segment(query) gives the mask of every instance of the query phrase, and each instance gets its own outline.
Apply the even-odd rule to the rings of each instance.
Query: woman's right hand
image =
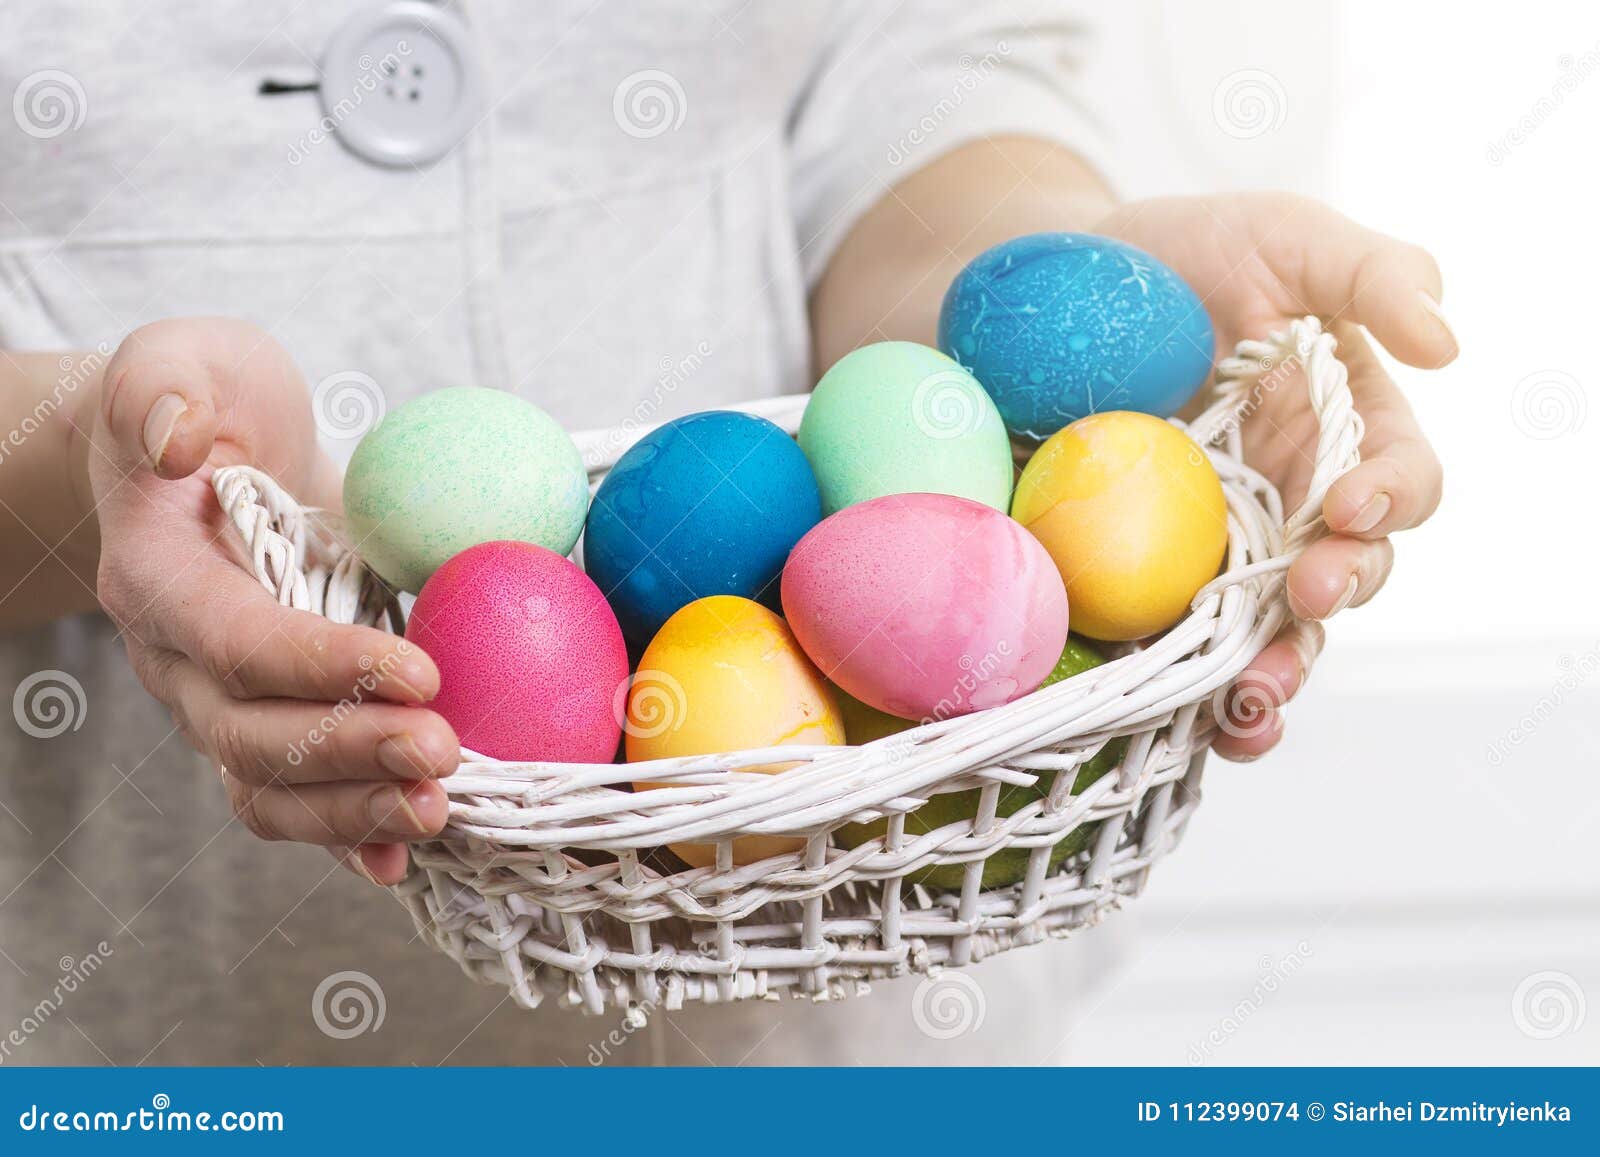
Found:
[[[422,707],[438,691],[439,672],[422,650],[378,629],[334,624],[317,615],[281,606],[240,564],[232,529],[210,489],[215,467],[246,463],[263,469],[306,503],[339,510],[339,473],[318,448],[308,390],[287,354],[267,334],[245,323],[226,319],[186,319],[157,322],[131,333],[106,365],[89,455],[89,479],[101,534],[97,596],[122,633],[143,687],[167,706],[184,737],[216,764],[236,815],[258,838],[326,845],[350,868],[379,884],[397,883],[406,871],[405,841],[436,835],[446,821],[447,799],[436,779],[454,771],[460,757],[457,737],[442,717]]]

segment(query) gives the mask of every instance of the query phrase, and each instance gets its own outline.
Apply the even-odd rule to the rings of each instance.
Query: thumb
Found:
[[[183,478],[198,468],[210,453],[215,438],[219,398],[212,377],[192,347],[201,336],[193,322],[162,322],[136,330],[121,344],[106,368],[99,412],[112,439],[114,456],[129,467],[142,462],[163,478]]]
[[[315,440],[304,381],[283,347],[254,325],[225,317],[194,317],[152,323],[131,332],[109,361],[101,395],[101,417],[115,445],[108,451],[126,470],[143,464],[163,478],[185,478],[204,465],[218,442],[228,442],[232,455],[282,470],[300,470]]]

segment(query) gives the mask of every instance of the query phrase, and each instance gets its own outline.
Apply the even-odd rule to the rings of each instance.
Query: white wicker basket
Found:
[[[439,838],[412,846],[413,872],[397,888],[423,935],[479,981],[507,986],[518,1004],[533,1008],[546,992],[589,1011],[772,997],[787,991],[822,999],[860,990],[869,979],[960,965],[1086,926],[1141,890],[1154,862],[1175,847],[1198,801],[1202,767],[1216,724],[1215,701],[1288,617],[1281,572],[1325,530],[1319,512],[1329,484],[1357,463],[1362,430],[1332,338],[1308,317],[1264,342],[1245,342],[1220,365],[1214,403],[1189,429],[1219,469],[1230,514],[1226,569],[1196,597],[1190,615],[1164,635],[1091,671],[993,710],[926,725],[863,747],[781,748],[781,759],[796,765],[774,776],[744,771],[776,760],[773,749],[625,765],[508,764],[471,753],[449,779],[450,822]],[[215,491],[248,548],[250,567],[281,602],[335,619],[401,629],[399,606],[332,532],[258,470],[228,467],[215,473]],[[1240,461],[1240,418],[1302,369],[1320,429],[1309,494],[1286,520],[1274,486]],[[978,817],[921,835],[906,834],[903,817],[934,794],[983,787]],[[740,835],[805,834],[804,850],[745,866],[731,866],[731,841]],[[1025,879],[1010,888],[980,891],[983,860],[1007,847],[1031,849]],[[595,481],[648,427],[580,436]],[[1130,737],[1118,770],[1072,796],[1075,769],[1117,735]],[[717,844],[716,865],[697,869],[663,868],[650,849],[682,841]],[[1051,794],[1000,820],[994,808],[1003,784],[1027,784],[1054,770]],[[968,864],[960,891],[935,894],[905,879],[933,864]],[[890,817],[886,836],[847,850],[829,840],[841,823]],[[1089,821],[1101,824],[1089,847],[1047,876],[1050,847]],[[807,399],[797,395],[746,406],[794,432]],[[626,785],[647,778],[685,785],[634,794]]]

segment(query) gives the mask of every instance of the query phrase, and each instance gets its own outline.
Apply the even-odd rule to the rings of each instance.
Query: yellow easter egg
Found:
[[[626,759],[631,762],[777,746],[843,745],[846,737],[839,709],[829,686],[807,658],[781,617],[752,600],[725,595],[696,599],[670,616],[643,653],[629,691],[625,737]],[[733,862],[741,865],[801,849],[806,841],[799,836],[738,837],[733,843]],[[669,845],[676,855],[694,868],[714,864],[715,844],[682,843]],[[780,763],[751,769],[770,774],[794,765]],[[672,786],[661,782],[638,782],[638,790]]]
[[[1216,575],[1227,545],[1227,514],[1221,483],[1207,456],[1193,440],[1164,420],[1141,412],[1109,411],[1087,416],[1059,430],[1040,447],[1023,470],[1012,502],[1012,515],[1041,541],[1057,565],[1067,589],[1072,630],[1105,641],[1130,641],[1167,629],[1183,618],[1196,592]]]

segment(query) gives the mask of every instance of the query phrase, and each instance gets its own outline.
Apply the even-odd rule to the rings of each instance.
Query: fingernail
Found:
[[[369,817],[375,825],[395,834],[410,835],[424,834],[429,831],[400,788],[388,787],[373,793],[368,805]]]
[[[1392,500],[1387,492],[1380,491],[1370,498],[1348,525],[1347,530],[1356,533],[1365,533],[1375,528],[1389,512],[1392,506]]]
[[[169,393],[159,397],[149,410],[142,429],[142,438],[146,454],[153,469],[159,469],[163,455],[179,421],[189,408],[181,395]]]
[[[1459,343],[1449,322],[1445,316],[1439,303],[1428,292],[1419,290],[1419,297],[1424,308],[1436,321],[1443,331],[1455,350],[1459,350]]]
[[[1336,615],[1348,607],[1353,599],[1359,586],[1359,576],[1352,575],[1344,592],[1338,600],[1330,609],[1324,617],[1330,618]]]
[[[427,701],[427,696],[414,684],[396,672],[390,672],[387,677],[388,681],[400,691],[412,702],[419,703]]]
[[[377,761],[385,770],[398,777],[414,780],[427,779],[427,761],[411,735],[403,733],[385,739],[377,746],[376,753]]]
[[[385,887],[366,866],[357,848],[350,851],[346,857],[346,863],[360,876],[372,885],[379,887]]]
[[[1303,690],[1309,678],[1309,674],[1314,662],[1314,655],[1309,653],[1309,644],[1297,633],[1292,645],[1295,652],[1298,671],[1298,680],[1295,687],[1296,694]]]

